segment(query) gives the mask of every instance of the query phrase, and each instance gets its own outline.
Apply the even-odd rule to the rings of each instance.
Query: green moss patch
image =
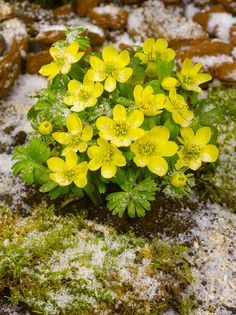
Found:
[[[10,290],[9,300],[16,303],[24,302],[34,311],[44,314],[119,314],[160,314],[171,305],[178,307],[181,303],[181,294],[192,280],[189,265],[184,256],[188,250],[185,246],[175,244],[168,244],[155,240],[150,241],[144,238],[134,236],[132,233],[124,234],[118,234],[112,229],[84,219],[79,216],[55,216],[52,208],[48,209],[43,206],[33,212],[31,216],[24,218],[14,215],[5,208],[0,211],[0,293],[6,289]]]

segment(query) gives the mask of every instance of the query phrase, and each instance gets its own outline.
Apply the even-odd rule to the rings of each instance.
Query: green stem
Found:
[[[85,191],[85,192],[92,202],[94,206],[98,207],[99,205],[99,203],[94,193]]]
[[[72,197],[67,199],[61,204],[61,207],[60,205],[59,210],[63,209],[63,208],[72,202],[78,199],[73,197]]]

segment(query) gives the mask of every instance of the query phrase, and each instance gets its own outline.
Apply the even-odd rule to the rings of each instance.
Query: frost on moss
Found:
[[[212,172],[208,170],[208,174],[202,174],[201,179],[204,185],[203,189],[205,193],[210,193],[210,196],[217,202],[225,202],[236,212],[235,200],[236,196],[236,86],[231,87],[224,87],[212,88],[208,94],[209,100],[209,105],[212,104],[217,105],[222,113],[222,118],[217,125],[217,129],[219,130],[219,135],[218,140],[220,152],[218,163],[214,166],[211,166]]]
[[[156,240],[149,240],[135,236],[131,233],[122,235],[109,228],[84,219],[79,216],[55,216],[52,209],[42,207],[34,211],[30,217],[22,218],[12,214],[6,209],[0,210],[0,292],[8,288],[10,292],[9,300],[13,302],[25,302],[32,310],[45,314],[119,314],[160,314],[171,305],[177,305],[181,303],[181,294],[192,280],[189,265],[185,259],[186,247],[176,244],[165,244]]]

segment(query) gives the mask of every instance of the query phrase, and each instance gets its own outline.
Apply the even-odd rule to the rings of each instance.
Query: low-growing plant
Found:
[[[175,71],[175,51],[169,47],[165,39],[146,39],[142,47],[138,47],[133,51],[124,50],[120,52],[110,45],[104,48],[101,53],[92,52],[88,38],[83,36],[84,29],[69,30],[66,33],[68,39],[55,42],[49,51],[54,61],[40,69],[40,74],[48,78],[48,87],[36,95],[37,101],[28,114],[34,130],[32,137],[26,147],[18,146],[12,158],[17,162],[13,166],[14,174],[20,173],[24,181],[29,184],[36,183],[41,185],[39,190],[44,193],[48,193],[52,200],[64,195],[82,199],[86,193],[96,206],[106,196],[108,209],[121,217],[127,210],[129,217],[142,216],[151,208],[150,201],[154,200],[157,189],[180,196],[189,193],[194,183],[194,173],[205,162],[215,162],[218,156],[218,150],[216,146],[217,130],[213,125],[217,117],[217,110],[212,108],[207,117],[203,114],[206,103],[198,100],[198,94],[203,91],[198,85],[211,80],[211,75],[199,72],[202,64],[193,65],[190,59],[185,60],[180,71]]]

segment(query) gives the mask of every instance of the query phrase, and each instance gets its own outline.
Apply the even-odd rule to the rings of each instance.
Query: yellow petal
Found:
[[[110,146],[109,142],[104,139],[100,138],[99,139],[98,137],[97,142],[100,147],[100,150],[110,150],[111,144]]]
[[[60,71],[61,69],[56,63],[52,62],[52,63],[42,66],[40,70],[39,71],[40,74],[44,76],[49,76],[48,80],[50,80],[54,78]]]
[[[88,141],[92,139],[93,133],[93,129],[92,127],[88,125],[88,126],[85,127],[82,132],[82,139],[86,141]]]
[[[157,52],[166,50],[168,46],[168,42],[165,39],[161,38],[157,40],[154,45],[153,48],[154,51]]]
[[[71,61],[71,63],[75,63],[81,59],[84,55],[84,52],[79,52],[74,55],[74,59],[75,60]]]
[[[182,64],[181,74],[184,75],[189,75],[191,73],[192,65],[192,60],[188,58],[187,57],[184,61],[183,66]]]
[[[148,55],[147,55],[143,53],[137,53],[133,56],[139,58],[142,62],[142,63],[146,64],[148,61]]]
[[[69,137],[68,133],[62,132],[54,132],[52,135],[55,140],[60,143],[66,145],[69,143]]]
[[[79,48],[79,46],[78,42],[75,41],[71,43],[65,50],[66,53],[70,53],[70,54],[74,55],[78,52]]]
[[[97,82],[98,83],[95,83],[93,91],[93,96],[96,98],[100,97],[102,95],[104,88],[103,90],[103,85],[101,83]]]
[[[152,50],[155,43],[155,40],[152,38],[147,38],[144,42],[143,47],[142,47],[144,52],[146,53],[150,53]]]
[[[150,97],[153,93],[153,88],[151,86],[147,86],[143,91],[142,96],[143,99],[145,100],[149,98],[150,98]]]
[[[71,68],[71,63],[66,63],[62,66],[61,71],[61,73],[64,74],[66,74],[70,72]]]
[[[117,65],[121,68],[123,68],[127,66],[130,62],[130,56],[128,51],[126,50],[125,50],[121,52],[118,57],[116,63],[117,61]]]
[[[87,184],[87,179],[86,175],[81,175],[73,179],[74,182],[77,187],[82,188],[86,186]]]
[[[76,152],[78,151],[82,153],[86,151],[88,146],[86,142],[85,141],[81,141],[78,145],[76,149],[77,149]]]
[[[104,131],[108,131],[113,128],[114,123],[113,120],[107,117],[103,116],[99,117],[96,121],[96,126],[99,130]]]
[[[164,94],[156,94],[155,96],[155,100],[156,104],[158,106],[158,110],[159,109],[165,108],[164,107],[165,100],[166,98]]]
[[[150,159],[147,165],[148,169],[153,173],[159,176],[163,176],[167,173],[168,169],[168,164],[164,158],[157,156],[155,156]]]
[[[111,178],[115,176],[117,169],[117,168],[113,163],[109,162],[108,162],[104,164],[103,164],[101,168],[101,175],[105,178]]]
[[[104,89],[109,92],[113,92],[115,90],[116,86],[116,80],[112,77],[111,76],[107,78],[104,85]]]
[[[194,137],[194,130],[193,132],[192,128],[188,127],[184,128],[181,128],[180,131],[182,137],[184,141],[185,142],[189,142],[193,141]]]
[[[96,157],[100,154],[101,150],[98,146],[92,146],[88,148],[87,153],[90,159],[92,159]]]
[[[51,47],[49,50],[49,52],[53,59],[54,59],[60,55],[61,55],[61,51],[57,48],[55,47]]]
[[[106,76],[107,75],[103,74],[105,73],[97,70],[89,69],[91,70],[88,70],[87,74],[86,74],[89,79],[89,80],[94,81],[101,81],[105,80]]]
[[[75,94],[77,90],[79,90],[82,85],[82,83],[76,80],[71,80],[68,84],[68,90],[71,94]]]
[[[203,151],[202,160],[204,162],[215,162],[217,160],[219,153],[219,151],[217,147],[213,145],[209,144],[210,145],[206,145]]]
[[[53,174],[49,174],[50,178],[61,186],[67,186],[71,184],[72,183],[72,179],[69,179],[64,176],[63,173],[51,173]]]
[[[172,61],[175,57],[176,55],[174,50],[170,48],[167,48],[163,53],[162,51],[161,57],[162,59],[168,62]]]
[[[144,115],[142,111],[138,110],[134,110],[128,115],[127,120],[127,121],[131,126],[136,127],[137,127],[141,126],[144,120]]]
[[[180,85],[179,84],[179,83],[177,79],[172,77],[167,77],[162,80],[161,85],[164,89],[169,90],[172,88],[174,88]]]
[[[134,96],[135,100],[139,100],[141,97],[143,90],[142,86],[140,85],[136,85],[134,89]]]
[[[141,138],[145,133],[145,130],[141,128],[130,128],[127,133],[126,137],[130,139],[130,143],[133,139],[134,140]]]
[[[114,108],[112,112],[113,114],[113,119],[116,121],[125,121],[126,119],[126,110],[124,106],[119,104],[117,104]]]
[[[72,133],[75,134],[80,134],[82,131],[82,124],[81,120],[77,114],[75,113],[71,114],[70,114],[67,119],[66,122],[67,129]]]
[[[129,79],[132,75],[133,71],[133,69],[129,67],[128,67],[121,69],[117,71],[115,77],[118,82],[123,83],[129,80]]]
[[[66,155],[66,166],[70,168],[74,168],[76,166],[78,159],[78,157],[76,153],[72,150],[70,150]]]
[[[162,143],[166,143],[168,140],[170,136],[170,133],[168,129],[164,126],[156,126],[152,128],[149,133],[151,137],[154,137],[156,142],[161,144]]]
[[[211,137],[211,129],[208,127],[203,127],[199,129],[196,133],[195,138],[194,136],[194,141],[199,144],[206,144],[210,141]]]
[[[194,65],[191,70],[191,73],[195,75],[199,72],[202,67],[202,64],[200,63],[198,63]]]
[[[103,163],[100,157],[97,157],[93,158],[93,159],[89,161],[88,166],[88,167],[91,171],[95,171],[99,169],[102,165]]]
[[[90,59],[90,63],[91,67],[95,70],[98,70],[101,66],[103,63],[103,61],[99,58],[95,56],[91,56]]]
[[[196,159],[191,159],[189,162],[189,167],[190,169],[195,171],[200,168],[202,163],[201,160],[202,159],[194,160]]]
[[[162,156],[166,157],[170,157],[174,155],[174,153],[175,155],[178,149],[178,145],[175,142],[171,141],[167,141],[169,142],[163,143],[158,145],[158,153]]]
[[[147,166],[149,159],[147,156],[141,155],[139,154],[135,156],[134,159],[133,158],[135,164],[139,167],[143,167]],[[134,152],[133,150],[132,148],[132,152]]]
[[[113,160],[114,164],[120,167],[125,166],[126,164],[126,160],[124,156],[120,153],[116,153],[114,156]]]
[[[104,61],[112,61],[116,60],[119,54],[118,53],[117,49],[112,46],[109,45],[104,48],[102,52],[102,56]]]
[[[53,157],[47,160],[47,164],[49,169],[54,172],[58,172],[62,171],[65,167],[65,161],[57,157]]]
[[[199,73],[197,76],[197,80],[198,84],[201,84],[211,80],[212,78],[213,77],[209,74],[205,73]]]

